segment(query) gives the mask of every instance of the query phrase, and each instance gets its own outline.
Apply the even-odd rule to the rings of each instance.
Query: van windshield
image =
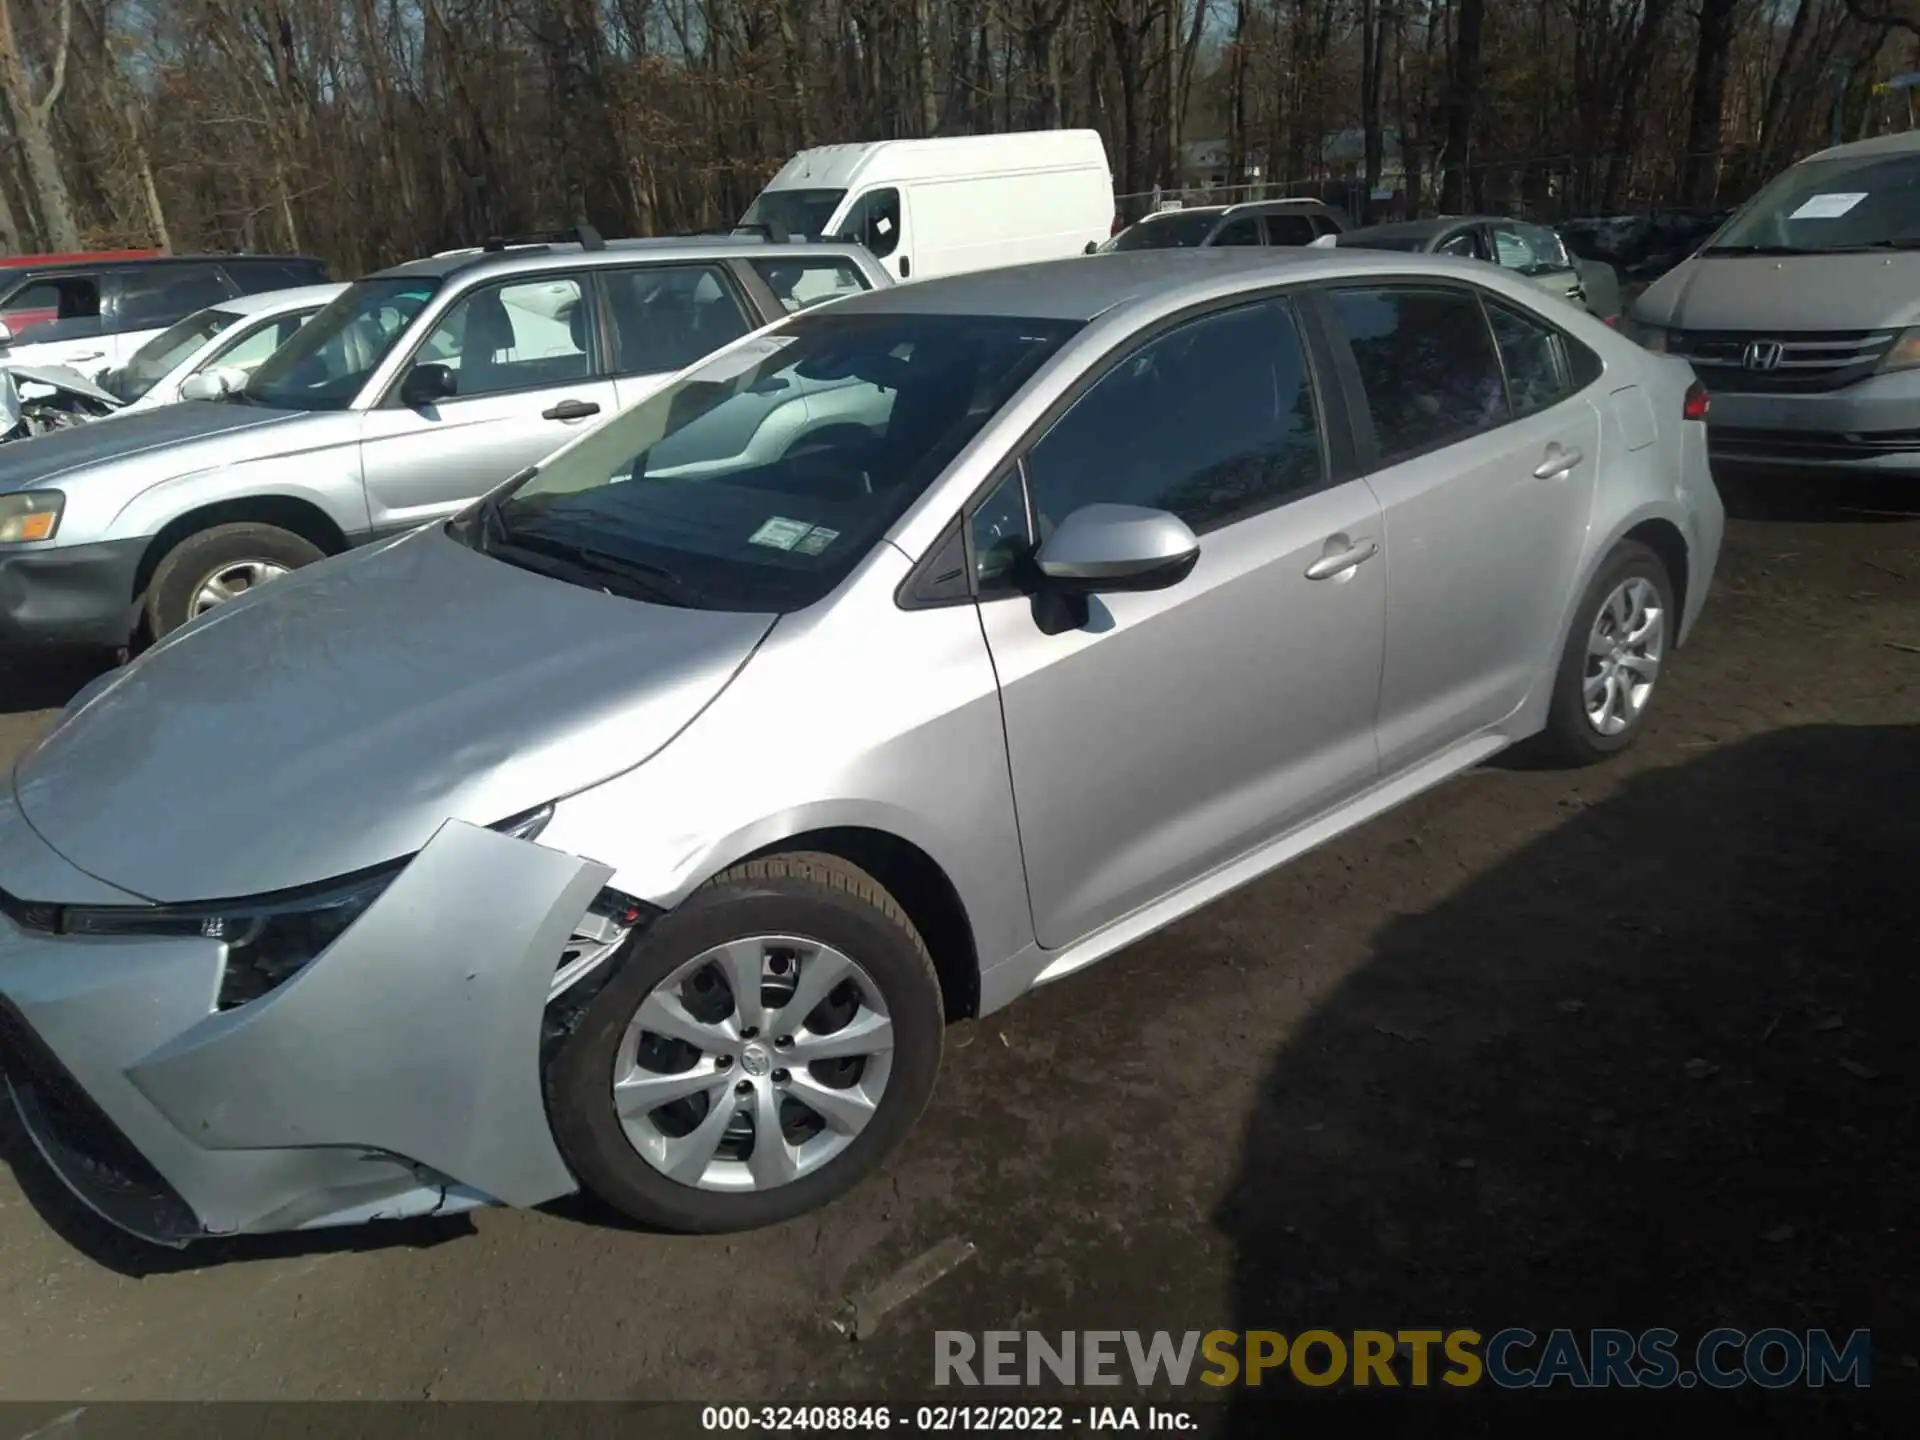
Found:
[[[743,226],[763,225],[784,230],[788,235],[819,239],[825,237],[828,224],[846,193],[845,189],[779,189],[763,191],[749,207],[739,223]]]
[[[1829,253],[1882,248],[1920,248],[1920,152],[1806,162],[1789,168],[1762,190],[1705,251],[1707,255]]]

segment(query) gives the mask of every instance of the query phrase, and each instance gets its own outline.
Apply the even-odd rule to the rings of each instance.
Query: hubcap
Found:
[[[1646,579],[1633,576],[1615,588],[1598,610],[1587,644],[1582,700],[1588,722],[1599,735],[1610,737],[1623,733],[1639,719],[1654,691],[1664,650],[1664,612],[1658,590]]]
[[[827,1164],[849,1146],[876,1114],[890,1074],[893,1045],[891,1021],[878,987],[860,965],[830,945],[792,936],[754,936],[712,948],[673,970],[638,1006],[616,1051],[611,1097],[627,1139],[649,1165],[682,1184],[708,1190],[759,1191],[787,1184]]]
[[[217,605],[288,573],[288,567],[266,560],[242,560],[221,567],[204,578],[194,593],[190,608],[192,616],[197,616]]]

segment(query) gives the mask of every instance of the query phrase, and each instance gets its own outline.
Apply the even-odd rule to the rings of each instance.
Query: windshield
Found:
[[[1920,245],[1920,153],[1817,160],[1792,166],[1763,189],[1704,253],[1817,253]]]
[[[750,206],[740,222],[742,226],[763,225],[780,227],[790,235],[819,239],[825,236],[828,223],[846,193],[845,189],[779,189],[763,191]]]
[[[434,294],[440,282],[436,277],[367,278],[350,286],[297,331],[291,339],[260,364],[240,396],[246,401],[270,407],[301,410],[344,409],[352,402],[373,372]]]
[[[180,320],[142,345],[124,366],[109,375],[103,387],[123,401],[131,402],[144,396],[164,377],[209,341],[239,320],[239,315],[217,309],[205,309]]]
[[[839,315],[830,310],[803,314],[726,352],[624,413],[556,459],[462,517],[456,529],[468,544],[516,565],[642,599],[714,609],[780,613],[815,603],[840,582],[981,427],[1078,327],[1078,323],[949,315]]]
[[[1491,230],[1498,261],[1502,266],[1530,276],[1543,275],[1574,268],[1559,234],[1548,227],[1525,222],[1503,223],[1492,225]]]
[[[1166,248],[1189,248],[1201,246],[1212,232],[1222,212],[1217,209],[1164,212],[1144,219],[1108,241],[1103,248],[1111,252],[1122,252]]]

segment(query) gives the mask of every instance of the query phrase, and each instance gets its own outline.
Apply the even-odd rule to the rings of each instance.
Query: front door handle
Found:
[[[1543,480],[1557,479],[1569,473],[1583,461],[1583,454],[1576,448],[1565,448],[1555,445],[1549,447],[1543,460],[1532,472],[1535,478]]]
[[[542,412],[542,418],[559,421],[571,421],[583,419],[600,413],[600,404],[574,399],[567,399],[559,402],[552,407]]]
[[[1374,556],[1378,551],[1378,543],[1369,539],[1354,543],[1345,549],[1324,555],[1305,570],[1305,577],[1311,580],[1323,580],[1337,577],[1350,571]]]

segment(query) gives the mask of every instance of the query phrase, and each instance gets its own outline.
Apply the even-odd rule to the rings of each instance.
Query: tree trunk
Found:
[[[45,241],[54,252],[76,251],[82,248],[81,234],[53,135],[52,116],[64,89],[71,34],[71,0],[60,0],[60,24],[50,79],[44,96],[34,98],[31,69],[20,52],[11,0],[0,0],[0,93],[4,94],[27,174],[37,201]]]
[[[1689,124],[1681,171],[1681,191],[1687,203],[1700,208],[1711,208],[1717,191],[1722,139],[1722,115],[1737,0],[1700,0],[1697,44],[1694,62]]]
[[[1363,191],[1359,211],[1364,222],[1373,219],[1373,192],[1379,185],[1383,162],[1383,137],[1382,114],[1384,46],[1385,25],[1380,0],[1361,0],[1362,52],[1361,100],[1363,137]]]
[[[1446,127],[1444,140],[1442,206],[1448,210],[1460,214],[1472,208],[1469,175],[1474,109],[1478,102],[1484,10],[1484,0],[1459,0],[1456,13],[1456,27],[1446,102]]]

